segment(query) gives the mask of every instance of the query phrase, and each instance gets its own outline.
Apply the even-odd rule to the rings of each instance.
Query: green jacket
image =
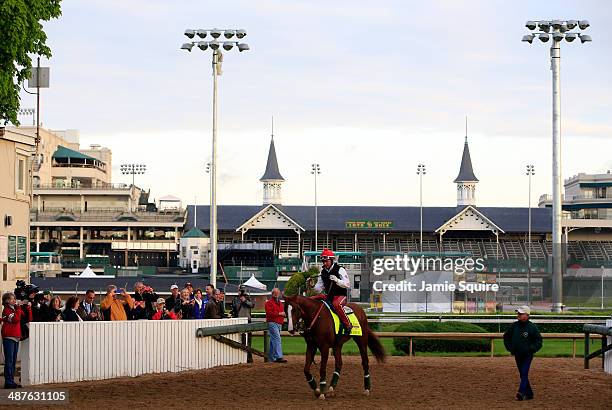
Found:
[[[529,321],[524,322],[516,321],[510,325],[504,334],[504,345],[509,352],[516,356],[528,356],[532,355],[541,349],[542,345],[542,338],[536,325]]]

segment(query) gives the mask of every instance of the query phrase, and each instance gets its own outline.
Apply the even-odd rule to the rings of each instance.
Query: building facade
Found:
[[[0,128],[0,181],[0,272],[1,276],[0,292],[13,291],[17,280],[29,280],[29,213],[31,193],[30,167],[32,163],[31,159],[35,151],[35,138],[28,134]]]

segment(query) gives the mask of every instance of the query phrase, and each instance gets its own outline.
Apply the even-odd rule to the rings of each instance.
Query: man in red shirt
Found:
[[[286,315],[284,311],[284,306],[280,299],[281,292],[278,288],[274,288],[271,293],[271,298],[265,304],[266,320],[268,324],[268,329],[270,337],[269,358],[270,362],[284,363],[288,362],[283,357],[281,338],[280,332]]]
[[[31,304],[28,300],[18,302],[13,293],[5,293],[2,297],[3,310],[2,313],[2,326],[1,333],[5,359],[4,372],[5,383],[4,388],[9,389],[21,388],[21,385],[16,384],[14,380],[14,376],[18,349],[20,340],[22,335],[21,330],[21,320],[23,315],[31,321],[32,317]]]

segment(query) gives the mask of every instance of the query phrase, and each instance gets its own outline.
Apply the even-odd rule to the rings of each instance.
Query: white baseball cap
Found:
[[[170,289],[172,290],[174,289],[178,289],[178,286],[176,284],[172,284],[174,285],[171,285]]]
[[[516,309],[515,308],[515,312],[521,314],[525,314],[529,315],[530,314],[530,310],[529,306],[525,305],[521,306]]]

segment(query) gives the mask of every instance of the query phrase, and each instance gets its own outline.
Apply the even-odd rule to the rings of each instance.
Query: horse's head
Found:
[[[304,327],[303,315],[303,311],[298,300],[298,296],[284,296],[286,314],[288,321],[288,330],[291,335],[295,335],[296,331],[302,331]]]

